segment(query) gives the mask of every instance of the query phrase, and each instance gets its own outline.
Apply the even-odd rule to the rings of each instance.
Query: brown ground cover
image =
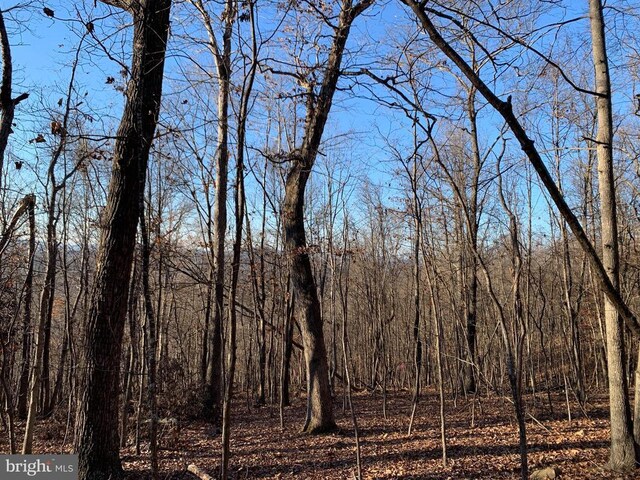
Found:
[[[407,392],[393,393],[388,399],[386,420],[382,414],[381,394],[360,393],[353,398],[360,428],[363,474],[364,479],[519,479],[519,461],[517,427],[511,403],[501,398],[479,398],[473,403],[470,398],[447,402],[447,422],[448,464],[443,466],[441,458],[439,407],[435,392],[429,391],[421,398],[412,435],[407,437],[411,395]],[[299,397],[284,412],[285,429],[281,430],[278,407],[254,408],[243,398],[234,402],[230,471],[234,479],[353,479],[356,470],[354,434],[348,410],[343,411],[341,397],[336,399],[336,415],[341,431],[314,437],[299,433],[304,413],[304,397]],[[554,413],[542,405],[543,398],[527,397],[528,410],[535,418],[527,419],[530,470],[551,466],[559,467],[561,479],[625,479],[640,478],[640,474],[623,476],[606,470],[609,434],[606,396],[599,395],[590,399],[584,413],[573,403],[572,410],[573,419],[569,423],[563,397],[554,398]],[[213,434],[207,425],[201,422],[180,421],[178,430],[172,422],[161,425],[161,479],[196,479],[185,469],[192,462],[215,476],[220,457],[220,436]],[[147,451],[137,456],[132,446],[121,452],[131,479],[148,477]],[[54,426],[42,422],[37,431],[36,452],[47,451],[60,453],[61,438],[56,434]],[[2,438],[2,450],[6,451],[6,438]]]

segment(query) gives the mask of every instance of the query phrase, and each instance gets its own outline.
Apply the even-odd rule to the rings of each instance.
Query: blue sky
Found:
[[[55,19],[48,18],[37,3],[30,8],[6,19],[9,26],[14,64],[14,89],[17,94],[27,89],[33,96],[20,107],[15,116],[20,125],[12,139],[12,150],[24,158],[35,155],[28,141],[40,128],[46,128],[46,118],[40,126],[30,123],[31,111],[52,107],[55,111],[56,102],[63,94],[69,80],[71,55],[85,31],[83,24],[77,20],[79,13],[86,20],[92,16],[103,15],[108,11],[102,5],[94,10],[92,2],[69,3],[58,0],[53,0],[45,4],[55,12]],[[375,182],[386,186],[388,199],[394,197],[401,186],[394,174],[384,137],[396,138],[400,144],[406,134],[408,123],[404,115],[376,105],[371,101],[352,97],[352,92],[338,93],[325,135],[327,139],[349,132],[353,133],[353,145],[348,155],[357,174],[367,176]],[[104,51],[93,40],[89,40],[80,61],[77,94],[84,104],[82,108],[105,123],[99,127],[107,131],[116,125],[122,108],[123,94],[116,89],[123,85],[124,80],[119,74],[120,67],[116,61],[108,59]],[[394,1],[374,7],[373,15],[360,17],[353,28],[351,46],[355,48],[365,41],[371,42],[358,54],[354,68],[388,54],[387,41],[399,41],[405,34],[404,25],[410,26],[406,14]],[[104,41],[104,48],[115,58],[126,61],[128,16],[120,14],[105,20],[96,21],[96,35]],[[480,132],[485,145],[493,139],[500,124],[496,116],[485,110]],[[628,80],[622,85],[619,79],[627,78],[618,74],[616,81],[623,87],[614,99],[620,110],[629,110],[629,99],[633,91]],[[452,91],[456,83],[449,74],[441,71],[431,79],[431,87],[440,91]],[[170,50],[166,76],[170,79],[179,77],[177,62],[182,61],[181,52],[174,47]],[[576,33],[574,40],[583,46],[589,42],[586,19],[569,27]],[[437,102],[429,105],[430,110],[445,118],[452,107]],[[588,86],[591,82],[590,70],[585,67],[586,77],[579,80]],[[622,68],[622,56],[614,54],[615,68]],[[26,168],[22,174],[23,183],[29,184],[29,174]],[[169,94],[174,86],[169,79],[164,91]],[[568,9],[564,19],[581,13]],[[510,92],[502,91],[501,80],[497,84],[497,91],[504,96]],[[523,68],[525,80],[534,72]],[[559,56],[565,52],[557,45],[554,52]],[[523,56],[522,65],[528,67],[527,58]],[[569,7],[577,8],[576,2],[568,2]],[[615,54],[617,42],[610,42]],[[107,83],[108,76],[114,78],[114,83]],[[537,204],[544,206],[538,193]],[[620,21],[617,15],[612,17],[616,24]],[[268,30],[270,22],[265,22],[264,30]],[[444,118],[440,122],[443,127],[447,123]],[[517,155],[519,150],[515,147],[511,150]],[[486,73],[488,79],[491,72],[490,67]],[[579,6],[583,13],[586,5]]]

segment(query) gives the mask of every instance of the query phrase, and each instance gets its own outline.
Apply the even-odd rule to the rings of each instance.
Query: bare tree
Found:
[[[22,363],[20,375],[17,407],[18,415],[22,418],[26,418],[27,416],[29,378],[31,362],[31,351],[32,337],[31,330],[33,294],[34,260],[36,247],[35,234],[35,196],[31,196],[32,200],[32,204],[29,208],[29,236],[28,265],[24,285],[25,292],[24,297],[23,325],[22,340]]]
[[[291,164],[286,178],[284,202],[282,216],[286,252],[290,257],[291,278],[296,299],[296,308],[302,334],[307,375],[307,409],[303,432],[318,433],[334,429],[335,423],[331,398],[327,357],[320,306],[307,246],[304,222],[304,201],[306,185],[316,159],[340,75],[342,59],[352,23],[375,0],[364,0],[354,5],[351,0],[342,0],[327,61],[318,86],[312,79],[300,78],[307,87],[306,114],[302,145],[287,156]]]
[[[214,280],[213,315],[207,335],[208,340],[207,351],[207,362],[205,384],[204,413],[216,426],[220,426],[222,415],[221,409],[222,391],[222,325],[224,309],[225,245],[225,236],[227,228],[227,194],[229,151],[228,139],[229,133],[229,106],[231,90],[231,46],[233,27],[236,16],[236,3],[232,0],[225,1],[221,17],[223,24],[222,42],[218,41],[210,14],[201,0],[196,0],[194,4],[202,17],[208,37],[207,45],[215,61],[218,87],[217,147],[215,160],[216,186],[213,219],[213,258]]]
[[[421,25],[434,43],[462,72],[472,84],[498,112],[502,116],[520,144],[523,151],[538,174],[553,201],[590,261],[595,277],[612,308],[622,317],[635,336],[640,335],[640,323],[620,294],[617,283],[613,279],[610,260],[614,246],[608,241],[603,245],[611,251],[605,254],[605,262],[601,260],[578,218],[568,205],[564,197],[548,171],[537,149],[514,112],[510,96],[505,102],[499,98],[441,34],[430,18],[438,13],[429,7],[411,0],[402,0],[411,9]],[[601,33],[592,35],[594,46],[594,61],[597,65],[599,89],[608,88],[608,81],[604,82],[604,75],[609,75],[606,71],[606,51],[604,47],[604,30],[601,9],[597,1],[591,3],[592,28]],[[631,431],[630,420],[623,420],[619,429],[611,429],[616,432],[611,444],[627,445],[622,448],[626,453],[616,458],[612,465],[618,468],[634,463],[633,440],[629,446],[629,437],[623,431]],[[611,163],[611,130],[606,130],[606,106],[602,105],[602,99],[610,102],[610,94],[603,91],[597,93],[603,117],[599,134],[598,149],[608,149],[609,160]],[[605,159],[599,169],[610,169],[611,180],[604,192],[609,196],[602,201],[609,204],[608,208],[614,208],[608,215],[608,222],[615,221],[615,212],[613,190],[612,163],[607,164]],[[621,396],[625,386],[618,382]],[[615,408],[624,409],[625,400]],[[609,128],[611,124],[611,114],[609,109],[608,118]],[[621,362],[619,374],[624,377]],[[603,238],[606,227],[603,219]],[[617,382],[615,377],[611,382]],[[616,402],[612,398],[612,405]],[[605,67],[602,71],[603,62]]]
[[[596,104],[598,127],[595,141],[598,163],[598,182],[600,198],[602,255],[603,266],[614,289],[619,292],[620,278],[620,264],[615,184],[613,164],[613,127],[610,78],[605,37],[605,25],[601,0],[589,0],[589,7],[593,58],[595,73]],[[610,299],[605,297],[604,312],[606,327],[607,359],[609,387],[611,438],[609,466],[617,472],[636,468],[636,446],[634,441],[629,400],[629,392],[624,362],[624,346],[622,321],[616,307]]]
[[[231,425],[230,418],[234,386],[234,381],[236,365],[237,311],[236,306],[241,258],[242,234],[246,208],[245,183],[244,181],[245,171],[244,161],[246,140],[246,126],[258,62],[258,47],[256,33],[255,10],[253,0],[249,0],[246,4],[250,21],[251,37],[249,58],[247,71],[243,81],[238,115],[236,161],[235,198],[235,224],[230,292],[229,297],[229,336],[226,386],[223,402],[222,420],[222,442],[221,479],[226,480],[228,473],[230,431]]]
[[[510,96],[505,100],[501,100],[450,44],[441,34],[431,19],[434,10],[412,0],[402,0],[406,5],[412,9],[421,25],[432,40],[442,51],[461,71],[487,101],[504,119],[507,125],[511,130],[539,177],[552,200],[584,251],[593,269],[594,276],[607,298],[612,302],[634,336],[640,336],[640,322],[616,289],[609,278],[601,260],[580,221],[568,204],[552,178],[537,149],[520,121],[514,112]]]
[[[127,309],[128,290],[139,214],[139,195],[144,189],[149,151],[153,140],[160,108],[165,55],[169,26],[170,0],[129,1],[125,0],[105,0],[105,3],[125,10],[131,14],[134,22],[133,55],[127,91],[127,98],[116,141],[107,203],[102,214],[102,234],[98,251],[96,277],[86,329],[85,378],[80,406],[81,412],[77,449],[79,454],[79,475],[82,480],[101,480],[122,478],[123,474],[119,453],[118,418],[119,409],[118,394],[120,387],[120,360]]]

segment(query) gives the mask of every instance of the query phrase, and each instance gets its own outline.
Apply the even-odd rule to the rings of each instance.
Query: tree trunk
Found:
[[[598,161],[598,179],[601,209],[602,262],[608,277],[615,289],[619,291],[619,256],[615,185],[613,169],[613,128],[610,83],[605,38],[603,11],[601,0],[590,0],[589,5],[593,58],[595,71],[596,101],[598,128],[596,142],[596,150]],[[605,315],[611,427],[611,444],[609,464],[613,470],[622,471],[633,469],[636,465],[636,446],[634,442],[628,394],[628,386],[624,363],[624,342],[622,321],[613,303],[605,296],[604,301],[604,311]]]
[[[144,305],[144,354],[146,363],[147,385],[147,405],[149,412],[149,446],[151,478],[157,480],[158,476],[158,422],[157,387],[157,326],[160,313],[159,308],[154,313],[150,284],[150,257],[151,253],[150,242],[150,235],[147,224],[144,194],[144,189],[139,189],[139,224],[141,244],[141,275]],[[162,267],[161,260],[158,267],[161,275]],[[140,172],[140,177],[144,176],[144,172]]]
[[[293,293],[290,289],[291,283],[287,278],[286,297],[286,305],[284,314],[282,339],[283,349],[280,379],[280,404],[281,410],[285,407],[290,405],[290,367],[293,348],[293,333],[294,321],[293,316],[295,300]]]
[[[38,400],[43,367],[41,361],[44,345],[44,334],[46,318],[45,315],[40,315],[35,338],[35,353],[32,362],[29,380],[27,419],[25,427],[25,431],[22,450],[23,455],[32,453],[32,446],[35,422],[35,418],[37,413]],[[31,218],[33,206],[29,207]]]
[[[39,398],[39,411],[46,415],[50,402],[50,353],[52,313],[56,287],[58,248],[56,230],[57,190],[55,183],[51,186],[51,191],[47,208],[47,242],[45,278],[40,297],[39,322],[43,329],[43,336],[42,357],[36,357],[35,361],[41,363],[41,376]]]
[[[307,412],[303,432],[317,433],[335,429],[327,358],[319,300],[307,248],[304,220],[304,199],[306,185],[316,159],[340,74],[342,58],[351,26],[355,18],[372,4],[374,0],[364,0],[353,6],[351,0],[343,0],[329,54],[317,94],[313,89],[319,85],[308,84],[307,93],[307,109],[302,146],[290,153],[289,158],[292,164],[286,177],[284,203],[282,213],[285,249],[290,258],[291,279],[296,299],[296,309],[302,335],[307,378]]]
[[[12,98],[12,58],[10,49],[10,45],[4,20],[4,15],[0,8],[0,53],[2,60],[2,82],[0,85],[0,109],[1,113],[0,120],[0,190],[3,186],[4,173],[3,169],[4,163],[4,155],[8,141],[9,136],[12,132],[12,126],[14,115],[16,105],[27,98],[28,94],[24,93],[16,98]]]
[[[351,259],[348,253],[349,235],[349,226],[348,219],[345,218],[343,226],[343,250],[340,263],[338,267],[338,285],[342,318],[342,324],[341,341],[346,395],[354,431],[354,438],[356,453],[356,472],[355,479],[363,480],[362,471],[361,444],[360,439],[360,432],[353,402],[351,376],[351,360],[349,352],[349,340],[347,332],[349,287],[350,281],[349,274]],[[332,279],[336,276],[335,265],[332,271]],[[330,255],[334,256],[334,252],[330,250]]]
[[[133,15],[134,24],[132,69],[127,88],[127,100],[115,143],[113,166],[106,205],[101,217],[103,229],[97,256],[97,269],[86,330],[85,379],[82,395],[78,445],[79,461],[79,478],[83,480],[102,480],[122,478],[123,472],[119,455],[118,414],[118,394],[120,387],[120,365],[123,333],[127,310],[128,291],[139,212],[139,193],[144,190],[147,162],[160,108],[164,62],[169,24],[170,0],[151,0],[141,3],[109,0],[126,9]]]
[[[434,43],[461,71],[494,109],[501,115],[519,143],[523,152],[527,157],[553,201],[586,255],[592,267],[592,272],[602,291],[615,307],[618,312],[624,319],[627,326],[636,338],[640,338],[640,323],[609,278],[601,260],[578,218],[568,205],[564,197],[551,176],[534,143],[528,136],[522,124],[514,112],[510,97],[505,101],[500,99],[460,55],[441,35],[429,16],[432,11],[423,4],[412,0],[400,0],[413,11],[421,25]]]
[[[235,226],[233,250],[231,283],[229,297],[229,338],[226,388],[223,402],[222,423],[222,440],[221,479],[226,480],[228,475],[231,425],[230,421],[236,363],[237,311],[236,302],[241,260],[243,220],[245,216],[246,201],[244,183],[244,159],[247,116],[257,67],[257,44],[254,14],[254,2],[250,0],[247,4],[251,24],[252,52],[250,68],[242,91],[240,107],[238,118],[236,163],[235,216]],[[233,6],[230,0],[227,4],[227,25],[230,29],[234,20],[231,16],[238,12],[233,12]]]
[[[310,171],[296,163],[287,176],[283,214],[283,225],[285,233],[285,246],[291,257],[291,278],[296,300],[296,310],[301,329],[307,375],[307,410],[303,431],[310,433],[318,433],[332,430],[336,427],[333,415],[332,397],[329,382],[329,373],[319,301],[306,244],[304,224],[304,192]]]
[[[201,0],[196,0],[195,5],[201,15],[208,34],[208,46],[216,65],[218,84],[217,148],[215,162],[216,180],[216,188],[214,204],[213,233],[213,243],[212,247],[214,274],[214,289],[213,314],[208,336],[208,351],[203,415],[218,428],[221,426],[222,414],[221,410],[222,390],[222,324],[224,309],[225,245],[225,237],[227,226],[227,194],[229,154],[228,145],[228,133],[230,89],[230,71],[231,37],[234,20],[234,3],[227,1],[222,17],[226,19],[223,31],[222,50],[219,46],[209,14]]]
[[[122,415],[120,429],[120,445],[122,449],[127,446],[128,434],[129,402],[130,403],[133,393],[135,373],[138,362],[138,340],[136,320],[137,316],[137,291],[136,287],[137,281],[137,265],[134,259],[132,275],[130,280],[127,309],[127,317],[129,329],[129,348],[125,357],[125,361],[124,365],[126,370],[123,384],[124,388],[122,403]]]
[[[467,102],[467,113],[469,117],[473,159],[474,163],[470,197],[466,207],[469,214],[467,246],[465,253],[467,273],[466,283],[467,289],[465,301],[466,324],[467,360],[463,371],[465,392],[470,393],[475,392],[477,387],[476,383],[476,351],[477,311],[478,301],[477,297],[478,285],[477,261],[473,252],[478,249],[478,200],[479,180],[483,162],[480,153],[477,125],[477,111],[475,103],[476,88],[470,86]]]
[[[34,201],[30,203],[28,211],[29,221],[29,251],[28,268],[25,280],[24,295],[23,327],[22,336],[22,361],[19,385],[19,390],[17,410],[20,418],[27,418],[28,389],[29,385],[29,374],[31,366],[31,345],[32,341],[31,324],[31,313],[33,294],[33,274],[35,247],[35,199],[33,196]]]
[[[414,355],[414,367],[415,371],[414,386],[411,411],[407,435],[411,436],[415,416],[420,396],[421,383],[420,381],[422,366],[423,349],[420,337],[421,313],[421,294],[420,249],[422,242],[422,206],[418,194],[418,159],[413,157],[413,169],[412,174],[406,165],[405,168],[409,176],[412,193],[411,205],[413,212],[415,233],[413,249],[414,258],[413,259],[413,306],[414,310],[413,327]],[[414,128],[414,148],[416,140],[416,131]]]
[[[206,390],[207,370],[209,351],[209,332],[211,321],[213,286],[214,273],[212,267],[209,272],[209,275],[206,287],[206,297],[204,309],[204,325],[202,337],[202,348],[200,358],[200,374],[201,384]]]

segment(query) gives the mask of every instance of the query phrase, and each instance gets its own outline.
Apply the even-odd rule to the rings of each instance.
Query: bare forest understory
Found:
[[[362,453],[363,479],[516,479],[520,474],[517,424],[510,401],[505,397],[470,397],[447,401],[447,467],[443,466],[440,439],[439,405],[436,391],[430,389],[420,400],[412,435],[407,435],[411,402],[411,392],[396,392],[388,395],[386,420],[383,416],[381,392],[354,395],[354,405],[358,418]],[[284,430],[281,429],[279,409],[276,404],[257,408],[246,395],[236,398],[232,419],[230,478],[245,479],[353,479],[356,469],[355,442],[348,407],[343,408],[342,395],[335,398],[335,406],[339,432],[314,437],[298,432],[304,416],[305,399],[302,392],[284,412]],[[549,410],[547,394],[525,397],[530,414],[527,422],[528,432],[529,464],[532,471],[555,466],[559,479],[634,479],[636,474],[625,476],[607,470],[609,439],[608,405],[606,395],[591,396],[583,411],[575,402],[569,402],[573,420],[569,421],[564,393],[552,394],[553,413]],[[159,459],[161,479],[197,479],[186,469],[191,463],[215,477],[220,461],[220,438],[206,422],[172,419],[168,422],[161,422]],[[68,441],[63,447],[64,420],[51,419],[37,425],[35,451],[57,453],[69,449]],[[125,469],[130,479],[150,478],[147,447],[143,439],[140,454],[136,454],[134,445],[130,444],[121,452]],[[5,435],[0,450],[6,450]]]
[[[169,479],[227,479],[609,479],[640,478],[640,1],[414,0],[92,0],[14,0],[0,6],[0,454],[78,454],[78,480]],[[0,458],[0,480],[15,467]]]

